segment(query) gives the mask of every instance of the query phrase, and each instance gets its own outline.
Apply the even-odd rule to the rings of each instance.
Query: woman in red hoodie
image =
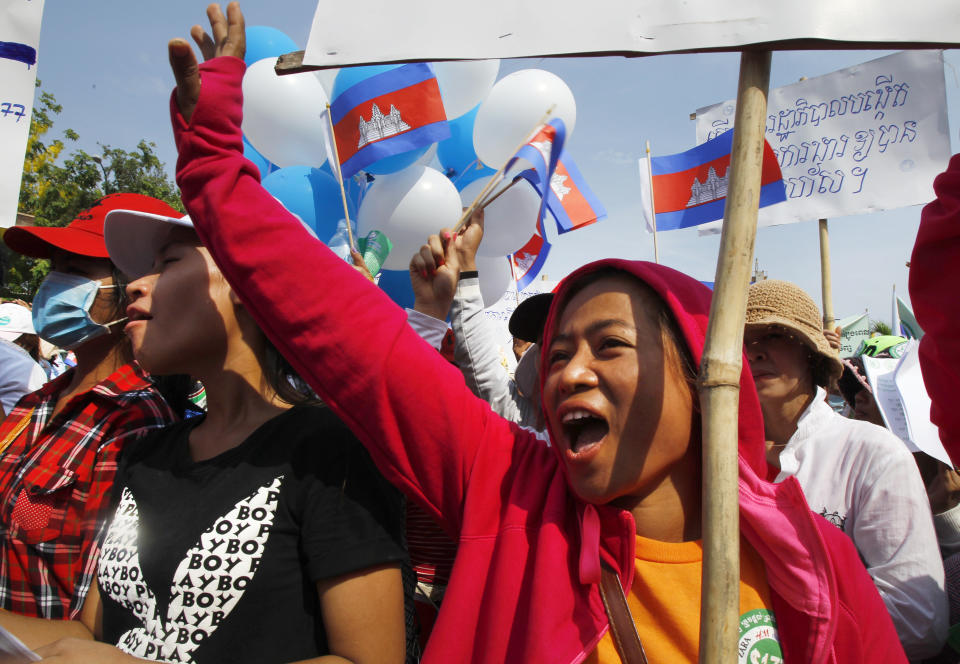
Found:
[[[187,42],[172,40],[169,53],[178,85],[170,104],[179,152],[178,183],[202,239],[263,330],[364,443],[384,475],[420,505],[460,543],[442,608],[424,656],[425,662],[612,662],[620,659],[608,635],[609,622],[599,588],[602,567],[612,568],[624,590],[650,663],[697,661],[700,593],[700,415],[691,382],[702,353],[710,295],[703,285],[669,268],[641,262],[606,260],[583,267],[561,282],[546,327],[541,375],[549,442],[497,416],[465,387],[461,375],[409,329],[404,312],[320,243],[306,241],[302,226],[259,186],[256,168],[242,157],[241,114],[243,24],[237,3],[230,3],[227,18],[211,6],[212,39],[195,26],[192,34],[208,56],[221,55],[198,68]],[[841,532],[810,512],[797,482],[767,483],[761,415],[749,371],[741,375],[739,472],[742,547],[740,662],[905,662],[887,612],[850,543]],[[445,288],[458,277],[455,237],[433,238],[427,274],[416,276],[416,288]],[[336,288],[309,289],[319,273]]]

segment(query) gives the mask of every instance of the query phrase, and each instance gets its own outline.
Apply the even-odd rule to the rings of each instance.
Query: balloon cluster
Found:
[[[494,174],[512,155],[548,108],[564,121],[569,135],[576,121],[576,105],[570,89],[557,75],[538,69],[519,70],[497,81],[499,60],[432,63],[451,132],[449,139],[384,158],[344,181],[349,216],[360,236],[379,229],[393,242],[393,249],[384,263],[379,285],[399,304],[412,307],[413,296],[407,272],[408,261],[431,234],[456,223],[463,208],[469,206]],[[263,26],[247,27],[246,73],[243,82],[243,108],[244,155],[259,168],[263,186],[326,244],[343,232],[344,206],[339,185],[327,160],[329,128],[323,110],[347,89],[399,65],[355,67],[278,77],[273,69],[278,56],[299,49],[282,31]],[[486,227],[478,261],[485,304],[491,305],[504,293],[511,278],[509,262],[502,258],[525,244],[534,232],[541,199],[532,187],[521,181],[485,208]]]

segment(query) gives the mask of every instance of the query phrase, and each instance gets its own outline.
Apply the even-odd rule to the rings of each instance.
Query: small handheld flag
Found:
[[[650,159],[657,231],[673,230],[695,226],[723,218],[727,192],[733,132],[725,132],[718,137],[682,153]],[[771,147],[765,141],[764,146],[759,206],[763,207],[785,201],[786,196],[779,164]],[[640,160],[641,177],[645,170],[645,160]]]
[[[331,119],[343,178],[347,178],[380,159],[422,147],[449,137],[450,133],[437,81],[431,67],[425,63],[414,63],[401,66],[360,81],[340,94],[331,104]]]
[[[536,279],[542,270],[552,245],[550,243],[543,232],[542,220],[538,220],[535,232],[525,245],[514,253],[511,258],[515,268],[515,276],[517,287],[517,291],[521,291]]]
[[[589,225],[606,217],[607,213],[602,204],[589,187],[570,155],[564,149],[558,159],[547,194],[546,205],[556,220],[559,234]],[[518,175],[531,183],[542,197],[544,192],[541,180],[535,169],[528,169]]]

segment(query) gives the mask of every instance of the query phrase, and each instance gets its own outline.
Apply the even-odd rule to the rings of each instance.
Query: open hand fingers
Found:
[[[204,60],[209,60],[216,56],[216,45],[212,37],[199,25],[194,25],[191,29],[190,34],[200,50]]]
[[[211,27],[212,39],[218,49],[226,40],[228,33],[228,23],[227,19],[224,15],[219,4],[213,3],[207,6],[206,12]]]
[[[218,44],[221,44],[220,55],[234,56],[242,59],[245,54],[245,21],[238,2],[234,1],[228,4],[227,9],[227,31],[225,40],[222,44],[218,40]]]
[[[192,49],[187,41],[182,39],[172,39],[168,45],[168,51],[171,68],[177,85],[177,100],[180,111],[186,121],[189,122],[198,99],[200,87],[199,67]]]

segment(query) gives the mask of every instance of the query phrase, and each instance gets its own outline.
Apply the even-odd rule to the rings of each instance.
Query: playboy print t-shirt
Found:
[[[145,439],[127,454],[115,481],[116,511],[106,535],[99,562],[98,579],[103,606],[103,639],[136,656],[162,661],[207,663],[232,662],[290,662],[328,653],[316,589],[316,581],[404,559],[402,544],[403,507],[399,493],[378,474],[366,451],[332,412],[320,407],[296,407],[265,423],[240,445],[209,460],[194,462],[189,455],[188,436],[201,418],[190,419]]]

